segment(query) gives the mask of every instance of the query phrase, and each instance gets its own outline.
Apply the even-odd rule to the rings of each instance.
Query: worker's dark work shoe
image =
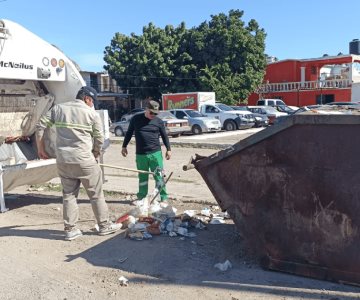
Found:
[[[121,223],[109,223],[99,228],[99,235],[103,236],[106,235],[114,233],[119,230],[121,229],[122,225]]]
[[[75,239],[83,235],[82,234],[82,233],[80,229],[73,229],[69,231],[65,231],[65,240],[70,241]]]

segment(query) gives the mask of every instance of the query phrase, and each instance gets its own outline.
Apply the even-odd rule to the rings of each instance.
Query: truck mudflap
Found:
[[[245,243],[245,248],[258,257],[265,268],[331,281],[360,285],[360,164],[360,122],[359,113],[354,112],[350,115],[324,115],[311,113],[291,116],[279,124],[268,128],[208,157],[195,156],[184,170],[194,167],[202,176],[223,211],[227,211],[232,218]]]

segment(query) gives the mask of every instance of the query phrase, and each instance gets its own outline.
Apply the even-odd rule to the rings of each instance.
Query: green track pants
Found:
[[[150,154],[136,154],[136,158],[137,170],[141,170],[154,172],[157,167],[163,169],[163,159],[161,150]],[[142,199],[147,196],[148,192],[148,182],[149,174],[145,174],[139,173],[138,177],[139,179],[139,191],[137,195],[137,199]],[[164,186],[160,191],[161,202],[168,199],[168,195]],[[161,179],[162,181],[161,175],[155,173],[154,178],[157,184]]]

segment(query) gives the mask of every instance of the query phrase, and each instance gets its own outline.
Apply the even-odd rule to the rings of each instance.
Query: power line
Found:
[[[168,79],[185,80],[198,80],[198,78],[196,77],[169,77],[171,76],[165,77],[150,76],[142,75],[115,75],[115,77],[120,77],[127,78],[125,77],[136,78],[142,78],[157,79]]]
[[[158,86],[150,87],[136,87],[138,86],[125,87],[121,86],[121,89],[156,89],[160,88]]]

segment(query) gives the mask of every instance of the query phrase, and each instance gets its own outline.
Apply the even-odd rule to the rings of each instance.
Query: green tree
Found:
[[[175,29],[171,24],[162,29],[156,27],[152,23],[144,27],[142,35],[131,34],[129,37],[119,33],[115,34],[110,46],[106,47],[104,52],[105,56],[104,59],[107,64],[105,68],[121,87],[128,90],[137,97],[142,98],[152,97],[157,98],[171,86],[175,75],[173,70],[177,68],[176,59],[180,59],[187,60],[177,54],[182,35],[186,33],[185,24],[183,23]]]
[[[156,99],[160,97],[162,93],[173,92],[208,91],[215,91],[217,99],[225,103],[232,104],[245,100],[262,80],[266,63],[264,51],[266,35],[255,20],[249,21],[247,25],[242,21],[243,11],[237,10],[231,10],[228,15],[222,13],[211,17],[210,22],[203,22],[197,27],[186,29],[184,22],[175,28],[169,25],[162,29],[156,27],[151,23],[143,28],[142,36],[133,34],[126,36],[117,32],[110,45],[104,49],[104,59],[107,64],[105,68],[121,87],[128,90],[137,97],[143,98],[152,97]]]
[[[198,41],[202,39],[204,43],[197,43],[198,48],[194,50],[200,53],[195,63],[199,68],[200,79],[203,87],[216,92],[216,96],[219,101],[229,104],[235,104],[246,99],[262,81],[266,64],[265,53],[265,39],[266,35],[263,29],[260,29],[256,21],[252,19],[246,26],[242,19],[243,11],[235,10],[231,10],[228,16],[224,14],[214,15],[209,23],[204,23],[194,30],[197,36]]]

